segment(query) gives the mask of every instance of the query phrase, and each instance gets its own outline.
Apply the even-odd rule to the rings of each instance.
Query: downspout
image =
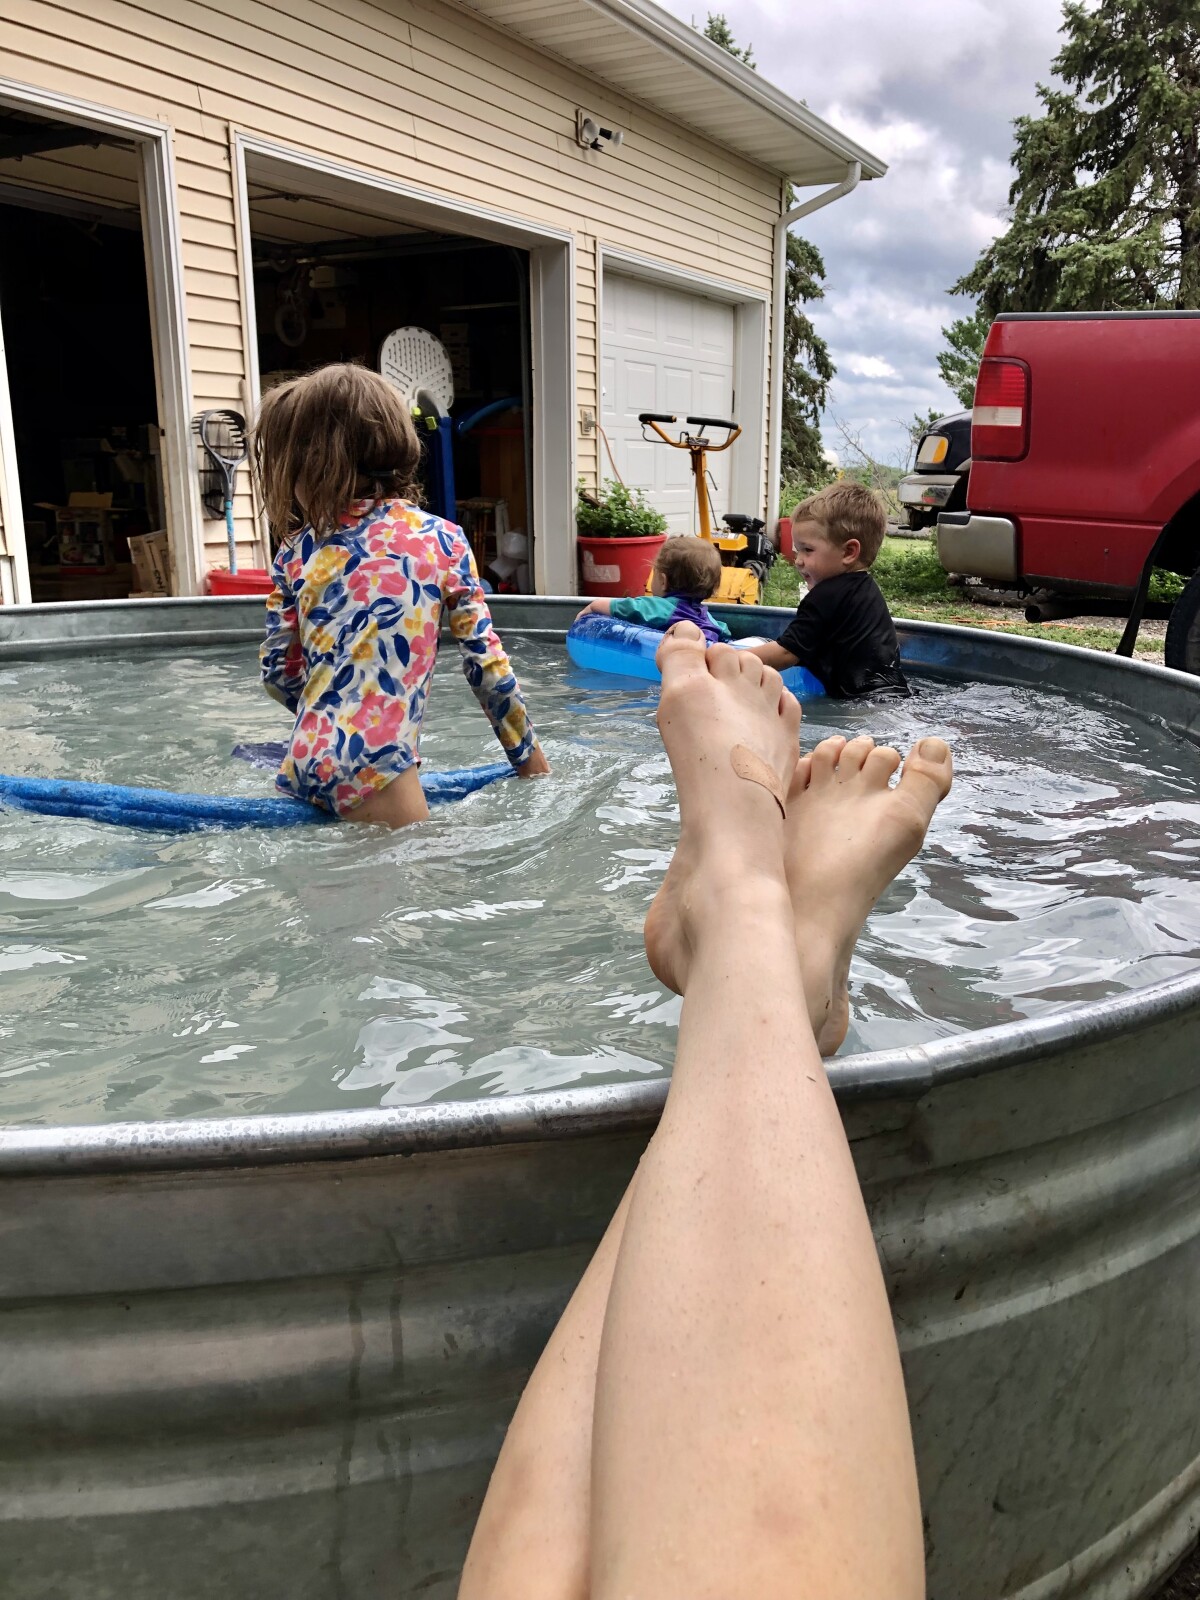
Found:
[[[860,182],[861,166],[857,160],[848,164],[845,178],[839,183],[784,212],[775,224],[774,251],[774,287],[769,381],[770,385],[767,515],[767,533],[773,538],[780,514],[779,498],[780,494],[781,438],[783,388],[782,382],[784,307],[786,276],[786,246],[788,230],[795,222],[851,192]]]

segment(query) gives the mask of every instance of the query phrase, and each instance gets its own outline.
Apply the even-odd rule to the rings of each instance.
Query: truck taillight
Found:
[[[1009,358],[983,357],[976,385],[972,418],[971,453],[973,459],[1014,460],[1024,456],[1028,446],[1029,402],[1030,374],[1025,362]]]

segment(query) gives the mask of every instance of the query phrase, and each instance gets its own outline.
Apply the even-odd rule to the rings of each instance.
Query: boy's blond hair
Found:
[[[877,557],[886,533],[887,523],[886,511],[880,497],[858,482],[841,481],[830,485],[798,504],[792,514],[793,525],[804,520],[814,521],[832,544],[843,548],[850,539],[859,541],[862,564],[869,568]]]
[[[677,535],[666,540],[655,560],[653,570],[662,577],[666,591],[699,601],[707,599],[715,593],[721,582],[722,566],[718,550],[713,544],[694,535]]]

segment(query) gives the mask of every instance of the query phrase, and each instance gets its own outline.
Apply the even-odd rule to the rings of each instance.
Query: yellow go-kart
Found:
[[[740,425],[728,420],[688,416],[677,440],[664,431],[664,425],[677,425],[677,416],[642,412],[638,417],[645,438],[649,441],[648,427],[667,446],[688,451],[696,489],[700,537],[714,544],[720,552],[723,568],[721,584],[713,599],[722,603],[758,604],[762,586],[776,553],[765,536],[763,520],[730,512],[723,517],[725,533],[717,534],[709,487],[706,455],[727,451],[741,434]],[[719,445],[706,439],[705,431],[709,426],[726,430],[726,438]]]

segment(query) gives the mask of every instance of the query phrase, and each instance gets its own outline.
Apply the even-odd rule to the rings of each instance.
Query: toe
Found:
[[[953,767],[951,753],[946,743],[939,738],[930,736],[920,740],[908,754],[901,779],[901,787],[920,803],[927,806],[930,816],[935,807],[948,793],[952,783]]]
[[[779,682],[778,712],[790,736],[798,742],[803,713],[802,707],[796,697],[788,690],[782,686],[782,680]]]
[[[803,794],[808,787],[811,780],[813,756],[810,754],[800,757],[794,772],[788,795],[789,801],[793,800]]]
[[[777,670],[760,661],[759,687],[764,700],[772,710],[780,711],[782,707],[782,699],[785,692],[781,676]],[[738,652],[738,654],[744,655],[748,652]]]
[[[656,654],[656,661],[666,686],[681,676],[688,676],[705,670],[705,640],[698,627],[690,622],[680,622],[665,634]]]
[[[732,684],[745,683],[753,686],[760,683],[764,669],[764,662],[750,651],[736,650],[729,645],[717,644],[710,647],[707,653],[707,666],[710,673],[721,681]]]
[[[888,746],[872,748],[863,764],[863,776],[869,787],[884,788],[901,763],[901,756],[897,750]]]
[[[833,781],[840,756],[848,741],[842,736],[831,736],[819,742],[811,754],[811,783],[816,787]]]
[[[863,734],[851,740],[844,747],[837,762],[839,778],[843,780],[852,777],[862,770],[864,763],[875,747],[873,739]]]

